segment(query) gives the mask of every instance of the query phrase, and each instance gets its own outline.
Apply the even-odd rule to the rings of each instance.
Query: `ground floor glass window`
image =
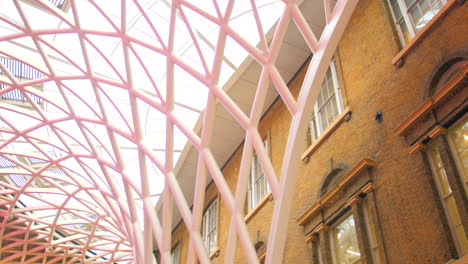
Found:
[[[331,234],[333,237],[332,241],[334,246],[333,252],[335,263],[340,264],[349,264],[360,263],[361,254],[359,248],[357,236],[355,223],[353,215],[349,215],[342,221],[332,228]]]

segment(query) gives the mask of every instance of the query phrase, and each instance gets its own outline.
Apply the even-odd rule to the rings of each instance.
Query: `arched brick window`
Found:
[[[431,97],[438,91],[456,77],[463,69],[468,64],[468,60],[462,57],[456,57],[451,59],[446,62],[437,70],[432,79],[428,91],[428,96]]]

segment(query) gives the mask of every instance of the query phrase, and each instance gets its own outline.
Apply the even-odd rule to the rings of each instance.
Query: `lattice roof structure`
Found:
[[[190,231],[189,263],[210,263],[200,235],[204,189],[210,176],[231,214],[231,222],[225,262],[232,264],[238,240],[250,263],[259,263],[242,215],[246,195],[250,161],[255,150],[269,182],[275,202],[267,253],[266,263],[281,263],[286,236],[278,227],[287,225],[301,149],[300,143],[306,132],[307,123],[326,71],[341,36],[358,0],[312,1],[313,16],[324,17],[323,27],[318,30],[311,25],[301,9],[302,1],[261,0],[257,1],[138,0],[106,1],[83,0],[12,0],[0,3],[0,263],[155,263],[153,249],[160,251],[162,263],[169,263],[172,224],[175,210]],[[277,94],[293,116],[280,176],[276,174],[264,148],[257,128],[261,116],[268,105],[267,96],[272,91]],[[215,116],[220,107],[241,129],[245,141],[236,191],[229,190],[221,171],[222,164],[213,150],[214,124]],[[294,27],[312,58],[298,98],[294,98],[287,87],[288,78],[278,67],[279,54],[285,47],[285,36],[290,27]],[[251,92],[252,98],[248,110],[227,92],[245,71],[250,62],[258,64],[261,70]],[[196,151],[197,159],[192,195],[188,198],[177,178],[188,149]],[[162,215],[157,216],[156,204]]]

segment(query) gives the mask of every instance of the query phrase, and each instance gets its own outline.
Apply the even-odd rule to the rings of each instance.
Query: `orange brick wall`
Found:
[[[408,153],[409,144],[402,138],[396,135],[394,131],[425,99],[426,90],[434,70],[450,56],[457,53],[466,53],[468,45],[468,28],[467,23],[468,5],[456,5],[429,33],[407,57],[403,66],[398,68],[390,63],[401,48],[384,0],[361,0],[358,5],[346,29],[335,56],[338,73],[344,101],[353,113],[350,121],[342,123],[314,153],[307,164],[301,161],[295,195],[293,202],[283,263],[312,263],[311,245],[304,243],[304,229],[295,222],[318,198],[323,177],[330,171],[330,159],[334,164],[343,163],[351,167],[365,157],[378,163],[372,171],[376,186],[375,197],[388,263],[444,263],[452,258],[446,231],[443,226],[441,212],[431,182],[431,177],[421,153],[412,155]],[[271,158],[275,171],[279,175],[291,118],[283,103],[277,102],[263,118],[259,127],[261,135],[271,132]],[[247,223],[253,241],[258,231],[263,241],[267,240],[274,202],[270,201]],[[220,256],[213,258],[213,263],[223,263],[230,221],[229,212],[220,198],[219,241]],[[225,166],[223,172],[230,187],[234,192],[242,151],[242,145]],[[174,232],[174,244],[182,237],[182,263],[184,263],[189,240],[184,225],[180,224]],[[296,95],[304,76],[303,71],[291,85],[291,89]],[[206,203],[216,196],[215,184],[208,186]],[[244,254],[238,243],[236,263],[246,263]],[[383,123],[375,123],[374,116],[379,109],[383,112]],[[304,152],[308,146],[304,138]]]

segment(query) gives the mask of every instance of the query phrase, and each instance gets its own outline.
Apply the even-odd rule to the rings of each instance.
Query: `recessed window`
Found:
[[[336,70],[335,64],[333,61],[328,69],[319,94],[312,114],[312,118],[310,122],[310,135],[312,143],[324,132],[335,119],[343,110],[343,105]]]
[[[449,141],[451,144],[453,155],[456,162],[459,167],[460,175],[463,175],[462,181],[466,189],[468,182],[468,119],[466,119],[460,123],[449,130],[449,135],[450,139]]]
[[[212,253],[217,249],[217,245],[218,215],[218,203],[215,199],[206,210],[203,216],[203,221],[202,226],[203,224],[202,236],[204,243],[208,253]]]
[[[334,263],[347,264],[360,263],[361,255],[358,243],[355,222],[353,216],[354,215],[350,215],[333,227],[331,234],[332,236]]]
[[[270,190],[266,177],[259,161],[258,157],[254,154],[252,161],[252,165],[249,180],[248,201],[248,205],[249,211],[255,208],[263,199],[269,192]],[[264,147],[268,153],[268,140],[264,140]]]
[[[442,143],[439,142],[431,145],[428,152],[433,173],[437,188],[448,222],[449,227],[451,231],[454,242],[458,252],[462,256],[468,253],[468,244],[467,233],[463,226],[462,219],[459,209],[457,206],[457,201],[453,191],[454,187],[449,180],[449,176],[447,172],[447,167],[452,165],[442,156],[444,155],[439,148],[443,148]],[[466,165],[468,162],[468,119],[464,119],[463,121],[449,129],[449,135],[448,139],[452,156],[458,166],[458,174],[466,192],[467,182],[466,169]]]
[[[345,181],[334,182],[335,186],[342,186],[343,189],[335,189],[325,193],[322,198],[309,208],[304,215],[300,217],[300,224],[305,227],[306,234],[306,241],[311,241],[312,251],[312,263],[317,264],[328,263],[339,264],[366,263],[385,263],[385,253],[381,242],[382,238],[379,226],[374,193],[374,184],[370,181],[363,185],[355,185],[352,177],[347,174],[342,176],[349,180]],[[327,216],[318,224],[310,218],[305,218],[311,216],[320,217]]]
[[[427,23],[440,11],[440,10],[447,2],[447,0],[388,0],[399,36],[404,47]]]
[[[179,264],[180,262],[180,243],[178,243],[176,247],[171,251],[171,259],[173,264]]]

